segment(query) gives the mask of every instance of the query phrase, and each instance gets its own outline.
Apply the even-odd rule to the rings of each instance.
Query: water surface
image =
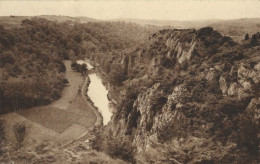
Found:
[[[108,91],[104,85],[103,86],[102,80],[96,73],[92,73],[88,75],[90,79],[90,84],[88,88],[88,92],[87,93],[89,97],[96,107],[97,107],[103,118],[103,124],[105,125],[111,120],[112,114],[112,109],[108,106],[110,106],[110,102],[108,99],[107,94],[108,96]],[[90,64],[88,60],[78,60],[77,63],[80,64],[86,64],[89,71],[90,70],[94,68],[91,64]]]
[[[94,73],[93,73],[89,75],[90,81],[91,81],[89,86],[88,91],[87,93],[90,98],[94,104],[99,110],[103,117],[103,124],[106,125],[110,120],[112,116],[112,112],[110,108],[109,107],[109,101],[107,97],[108,91],[102,83],[102,81],[100,77],[99,77]]]

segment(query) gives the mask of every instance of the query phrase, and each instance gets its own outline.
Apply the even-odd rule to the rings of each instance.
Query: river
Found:
[[[112,114],[112,110],[109,106],[110,103],[107,96],[108,95],[108,91],[104,85],[103,86],[102,80],[95,72],[88,75],[90,79],[90,82],[87,93],[89,97],[96,107],[97,107],[103,118],[103,124],[105,125],[111,120]],[[82,60],[78,60],[77,63],[80,64],[84,64],[84,62],[87,66],[88,70],[90,70],[94,68],[86,59],[86,61]]]

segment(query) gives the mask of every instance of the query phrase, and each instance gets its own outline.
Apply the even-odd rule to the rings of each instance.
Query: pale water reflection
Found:
[[[87,93],[90,98],[94,104],[99,110],[103,117],[103,124],[106,125],[110,120],[112,116],[112,112],[110,108],[109,107],[109,101],[107,97],[108,91],[102,83],[102,81],[100,77],[99,77],[94,73],[89,75],[90,81],[91,81],[89,86],[88,91]]]
[[[88,92],[87,93],[89,97],[96,107],[97,107],[103,118],[103,124],[105,125],[111,120],[112,114],[112,110],[110,107],[110,103],[107,96],[108,95],[108,91],[105,86],[104,86],[100,77],[98,77],[96,73],[92,73],[88,75],[90,79],[90,83],[88,88]],[[80,64],[85,64],[87,65],[87,69],[90,70],[94,68],[89,62],[88,60],[78,60],[77,63]]]

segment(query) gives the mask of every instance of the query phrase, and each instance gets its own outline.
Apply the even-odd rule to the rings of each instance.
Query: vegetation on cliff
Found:
[[[259,55],[260,49],[259,34],[255,34],[240,44],[236,43],[229,37],[223,36],[212,28],[207,27],[197,30],[162,30],[152,35],[145,47],[136,49],[124,55],[120,61],[128,76],[118,98],[118,108],[111,122],[105,129],[104,136],[108,135],[120,142],[119,138],[125,138],[125,142],[130,138],[133,146],[137,147],[136,151],[145,152],[135,160],[142,162],[159,162],[200,163],[259,163],[259,136],[260,132],[259,118],[259,71],[260,60]],[[161,152],[164,149],[163,153],[153,154],[153,152]]]

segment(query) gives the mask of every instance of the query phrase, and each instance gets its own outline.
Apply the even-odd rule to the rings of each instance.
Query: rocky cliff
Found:
[[[119,93],[117,110],[112,120],[103,130],[102,136],[108,141],[101,143],[100,149],[107,149],[105,145],[111,140],[131,145],[131,150],[138,152],[133,161],[141,163],[259,163],[259,142],[260,133],[259,129],[260,105],[259,90],[260,68],[260,56],[259,35],[251,39],[240,44],[236,43],[230,38],[222,35],[208,27],[197,30],[163,30],[151,36],[146,46],[123,55],[120,61],[122,67],[127,70],[128,78],[123,84],[125,89]],[[129,155],[122,158],[129,159]]]

